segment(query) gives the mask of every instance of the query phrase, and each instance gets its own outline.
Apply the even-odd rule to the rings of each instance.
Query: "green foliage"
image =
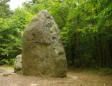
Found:
[[[11,59],[3,59],[0,61],[0,65],[6,64],[7,65],[14,65],[14,58],[9,58]]]
[[[65,25],[66,21],[66,18],[68,14],[68,8],[69,8],[66,4],[65,6],[65,2],[62,0],[63,1],[59,0],[46,0],[48,1],[44,0],[33,0],[33,2],[37,2],[36,3],[32,5],[27,3],[24,3],[24,9],[33,14],[34,15],[38,13],[39,11],[44,10],[45,10],[45,9],[49,11],[49,12],[55,19],[55,20],[59,26],[61,30]]]
[[[12,13],[9,8],[9,5],[6,3],[10,0],[0,0],[0,18],[4,18],[2,17],[7,18],[12,14],[10,13]]]
[[[112,60],[112,55],[111,53],[112,47],[110,47],[112,42],[111,43],[112,37],[112,33],[111,35],[112,30],[112,26],[110,22],[111,22],[112,18],[112,3],[109,3],[109,1],[99,1],[101,0],[96,1],[90,0],[91,1],[86,1],[82,3],[79,2],[79,4],[75,6],[73,5],[72,4],[70,10],[69,8],[69,13],[67,19],[66,24],[61,33],[62,34],[63,42],[65,46],[68,62],[68,64],[77,67],[112,67],[112,61],[109,60]],[[104,3],[104,4],[102,7],[101,4]],[[107,22],[108,20],[108,24]]]
[[[1,62],[9,63],[6,61],[8,61],[16,56],[16,55],[21,53],[21,48],[23,31],[27,26],[32,17],[37,14],[40,10],[47,9],[52,16],[53,16],[59,27],[61,31],[62,42],[63,42],[65,48],[67,59],[68,64],[69,66],[78,67],[96,67],[94,68],[103,67],[112,67],[112,53],[111,55],[112,47],[112,2],[109,0],[32,0],[32,2],[26,2],[23,4],[23,8],[18,8],[11,14],[8,6],[5,2],[4,5],[5,10],[0,10],[0,59],[5,59],[5,60]],[[2,9],[2,6],[0,1],[0,9]],[[7,12],[5,11],[8,10]]]
[[[5,63],[10,64],[14,64],[10,62],[13,62],[12,58],[13,59],[15,56],[16,58],[16,55],[20,54],[22,49],[22,37],[24,29],[26,28],[29,22],[32,19],[33,15],[28,12],[25,11],[21,9],[16,9],[13,14],[13,16],[7,19],[8,18],[4,19],[6,18],[0,18],[0,54],[1,64]]]
[[[102,72],[101,73],[105,74],[103,75],[108,75],[112,74],[112,69],[110,68],[101,68],[98,70]]]

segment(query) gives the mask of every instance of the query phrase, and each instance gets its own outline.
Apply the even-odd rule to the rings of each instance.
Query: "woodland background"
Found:
[[[32,2],[26,2],[24,3],[22,8],[18,8],[14,10],[15,11],[10,10],[9,5],[6,3],[10,1],[8,0],[0,0],[0,65],[5,64],[12,65],[14,62],[15,57],[22,52],[22,35],[23,37],[24,30],[32,19],[40,10],[47,9],[49,12],[54,18],[59,27],[61,32],[62,42],[63,42],[66,53],[68,67],[79,68],[79,67],[88,68],[112,68],[112,1],[110,0],[32,0]]]

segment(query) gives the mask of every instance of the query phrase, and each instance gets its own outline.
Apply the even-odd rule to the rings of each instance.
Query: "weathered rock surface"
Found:
[[[67,66],[65,54],[63,46],[61,42],[60,33],[59,29],[52,16],[45,10],[43,10],[35,17],[33,19],[29,25],[25,30],[23,38],[23,48],[22,55],[23,65],[22,63],[23,69],[23,74],[27,75],[42,76],[59,77],[64,77],[66,76]]]
[[[15,60],[14,67],[14,72],[16,73],[20,73],[21,75],[22,71],[22,55],[17,55]]]

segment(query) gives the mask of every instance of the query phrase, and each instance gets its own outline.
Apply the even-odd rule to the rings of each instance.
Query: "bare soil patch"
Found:
[[[105,76],[101,75],[86,71],[72,71],[68,72],[68,74],[66,78],[45,78],[30,76],[25,76],[13,73],[13,68],[11,67],[4,66],[0,67],[0,86],[112,86],[112,75]]]

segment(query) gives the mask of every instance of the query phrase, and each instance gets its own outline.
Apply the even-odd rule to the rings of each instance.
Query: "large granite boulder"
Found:
[[[14,63],[14,72],[17,73],[21,74],[22,72],[22,55],[20,54],[21,55],[17,55]]]
[[[29,28],[26,28],[24,33],[23,40],[23,48],[22,55],[23,65],[22,63],[23,69],[23,74],[26,75],[42,76],[59,77],[65,77],[66,75],[67,68],[67,64],[64,50],[63,46],[61,42],[60,33],[59,29],[52,16],[45,10],[43,10],[36,16],[33,19],[30,23],[28,27]]]

